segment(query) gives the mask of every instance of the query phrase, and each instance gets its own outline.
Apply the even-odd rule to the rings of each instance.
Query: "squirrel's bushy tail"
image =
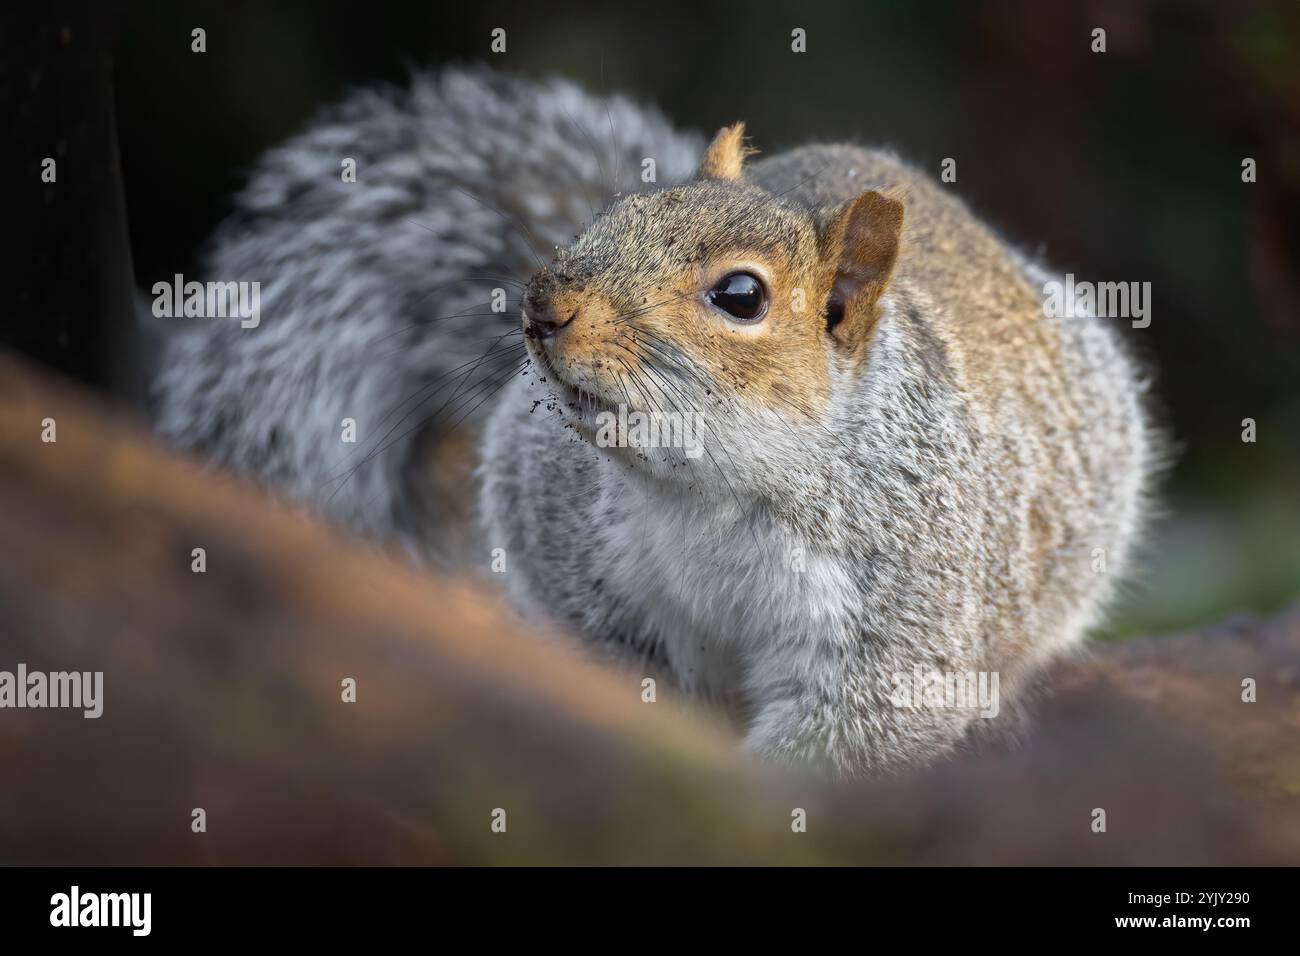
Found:
[[[652,158],[659,183],[689,177],[703,146],[698,136],[677,132],[660,114],[618,97],[593,97],[565,80],[538,82],[481,69],[456,69],[416,77],[407,89],[362,90],[327,112],[306,131],[264,156],[208,250],[204,280],[260,283],[260,315],[253,329],[231,319],[193,319],[166,344],[152,390],[157,429],[167,441],[259,478],[367,534],[424,545],[438,506],[413,483],[431,434],[454,427],[473,428],[490,407],[491,393],[526,360],[519,331],[519,297],[528,275],[583,229],[614,193],[643,189],[643,161]],[[347,442],[347,419],[355,423],[355,442]],[[344,173],[355,162],[355,182]]]

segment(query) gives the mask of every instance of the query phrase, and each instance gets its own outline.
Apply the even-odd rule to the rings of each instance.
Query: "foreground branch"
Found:
[[[0,863],[479,863],[1300,862],[1300,614],[1224,631],[1108,646],[1060,669],[1025,741],[890,782],[832,784],[746,760],[726,735],[668,699],[643,704],[640,683],[580,661],[557,640],[521,630],[493,598],[462,582],[414,571],[278,505],[260,493],[153,448],[143,432],[8,357],[0,362],[0,669],[104,671],[104,715],[96,720],[71,710],[0,709]],[[1244,677],[1257,681],[1258,704],[1240,701]],[[807,833],[791,832],[792,809],[807,811]],[[57,442],[41,442],[42,419],[55,420]],[[193,809],[206,811],[207,832],[191,831]],[[342,701],[343,679],[356,679],[356,703]],[[1095,808],[1106,810],[1106,833],[1091,830]],[[205,549],[206,571],[192,571],[194,548]],[[505,810],[506,833],[491,829],[497,809]]]

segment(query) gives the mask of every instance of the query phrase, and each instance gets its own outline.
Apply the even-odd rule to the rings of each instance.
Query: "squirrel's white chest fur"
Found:
[[[796,539],[769,515],[714,489],[714,494],[645,476],[611,451],[594,448],[565,428],[555,411],[534,405],[542,386],[523,377],[506,390],[486,431],[483,476],[484,524],[489,546],[507,549],[507,586],[517,604],[582,632],[608,660],[665,677],[690,695],[737,702],[751,685],[780,681],[784,674],[763,672],[764,660],[785,671],[798,648],[849,639],[858,589],[843,558]]]
[[[619,462],[605,461],[605,495],[624,497],[623,506],[609,507],[595,532],[603,543],[608,577],[620,595],[635,596],[644,634],[654,636],[656,657],[681,687],[700,696],[728,698],[741,693],[747,681],[774,677],[750,673],[750,664],[779,641],[794,643],[795,635],[810,629],[841,632],[850,621],[848,602],[855,589],[849,576],[838,561],[799,545],[766,520],[741,517],[738,507],[726,499],[707,499],[628,474]]]

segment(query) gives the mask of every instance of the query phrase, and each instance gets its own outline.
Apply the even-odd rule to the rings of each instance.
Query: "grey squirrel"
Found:
[[[1076,644],[1098,620],[1139,534],[1157,449],[1143,404],[1144,380],[1104,319],[1046,317],[1037,291],[1051,275],[998,239],[949,191],[888,153],[849,145],[809,145],[753,162],[739,123],[706,142],[620,97],[594,98],[568,83],[457,69],[415,79],[409,91],[359,92],[261,162],[206,259],[213,278],[261,281],[261,326],[207,320],[173,339],[155,384],[158,430],[168,441],[255,476],[359,530],[437,561],[485,569],[496,554],[511,603],[527,616],[557,622],[598,656],[727,707],[743,722],[746,748],[774,759],[816,763],[843,774],[892,770],[937,758],[970,739],[980,716],[972,702],[910,692],[992,675],[998,697],[1014,704],[1046,660]],[[477,444],[475,534],[457,537],[446,530],[463,506],[432,471],[450,432]],[[356,422],[358,444],[339,440],[343,420]],[[343,158],[356,160],[356,183],[338,175]]]

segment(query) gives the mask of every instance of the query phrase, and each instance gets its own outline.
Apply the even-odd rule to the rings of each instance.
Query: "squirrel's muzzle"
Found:
[[[558,310],[554,301],[546,300],[542,303],[528,302],[524,311],[524,330],[525,334],[538,339],[547,339],[552,337],[579,315],[579,309],[575,306],[567,306]]]
[[[578,295],[564,285],[549,271],[544,271],[533,277],[525,291],[523,306],[524,331],[527,336],[540,340],[552,338],[579,316],[582,304]]]

